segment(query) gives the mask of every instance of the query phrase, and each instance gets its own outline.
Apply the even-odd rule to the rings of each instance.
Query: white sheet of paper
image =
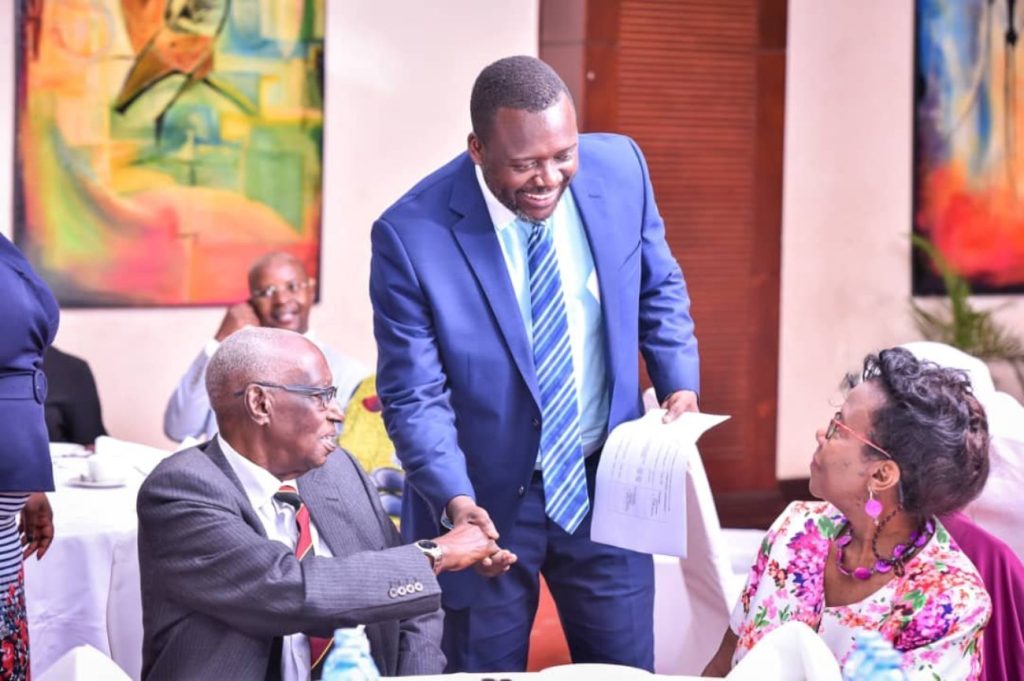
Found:
[[[729,416],[686,412],[672,423],[662,424],[664,409],[654,409],[639,419],[621,424],[612,431],[604,445],[597,473],[591,534],[591,540],[641,552],[686,557],[686,474],[690,457],[697,455],[696,442],[703,433],[726,420]]]

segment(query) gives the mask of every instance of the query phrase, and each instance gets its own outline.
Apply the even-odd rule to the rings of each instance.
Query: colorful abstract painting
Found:
[[[65,306],[143,306],[221,304],[247,298],[246,273],[251,263],[269,250],[295,253],[317,277],[320,247],[323,102],[324,0],[17,0],[17,42],[15,239]]]
[[[1022,37],[1024,29],[1024,8],[1013,0],[916,0],[915,200],[914,230],[930,239],[955,271],[967,278],[976,293],[1024,292],[1024,63]],[[914,294],[943,292],[941,281],[921,253],[915,254]]]

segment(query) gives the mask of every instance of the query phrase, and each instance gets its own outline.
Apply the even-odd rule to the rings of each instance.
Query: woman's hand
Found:
[[[19,531],[24,549],[23,557],[27,559],[32,553],[37,553],[37,559],[41,559],[47,551],[54,537],[54,531],[52,510],[46,495],[41,492],[31,494],[22,510]]]

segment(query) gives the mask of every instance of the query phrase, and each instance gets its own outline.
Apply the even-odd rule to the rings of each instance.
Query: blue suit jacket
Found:
[[[59,324],[59,310],[53,295],[19,251],[4,236],[0,235],[0,353],[0,492],[27,492],[53,490],[53,477],[44,412],[47,383],[41,368],[44,350],[53,340]]]
[[[520,486],[528,485],[537,457],[541,415],[530,341],[520,313],[500,247],[468,155],[462,154],[420,182],[382,215],[373,227],[370,289],[379,354],[377,384],[387,427],[406,472],[408,485],[402,528],[409,538],[436,536],[441,512],[452,497],[467,493],[489,512],[499,532],[507,533],[517,513]],[[580,136],[579,169],[570,186],[587,234],[599,281],[610,381],[609,429],[641,414],[638,349],[642,351],[660,399],[678,389],[698,390],[698,355],[683,276],[667,245],[643,156],[633,141],[619,135],[594,134]],[[442,574],[445,604],[458,609],[471,603],[476,573]]]

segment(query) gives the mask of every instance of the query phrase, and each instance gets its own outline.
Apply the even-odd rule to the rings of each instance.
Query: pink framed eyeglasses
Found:
[[[826,440],[831,440],[839,428],[860,442],[884,455],[888,459],[893,460],[894,458],[889,452],[872,442],[852,429],[841,420],[841,412],[837,411],[832,418],[826,431],[825,436]]]

